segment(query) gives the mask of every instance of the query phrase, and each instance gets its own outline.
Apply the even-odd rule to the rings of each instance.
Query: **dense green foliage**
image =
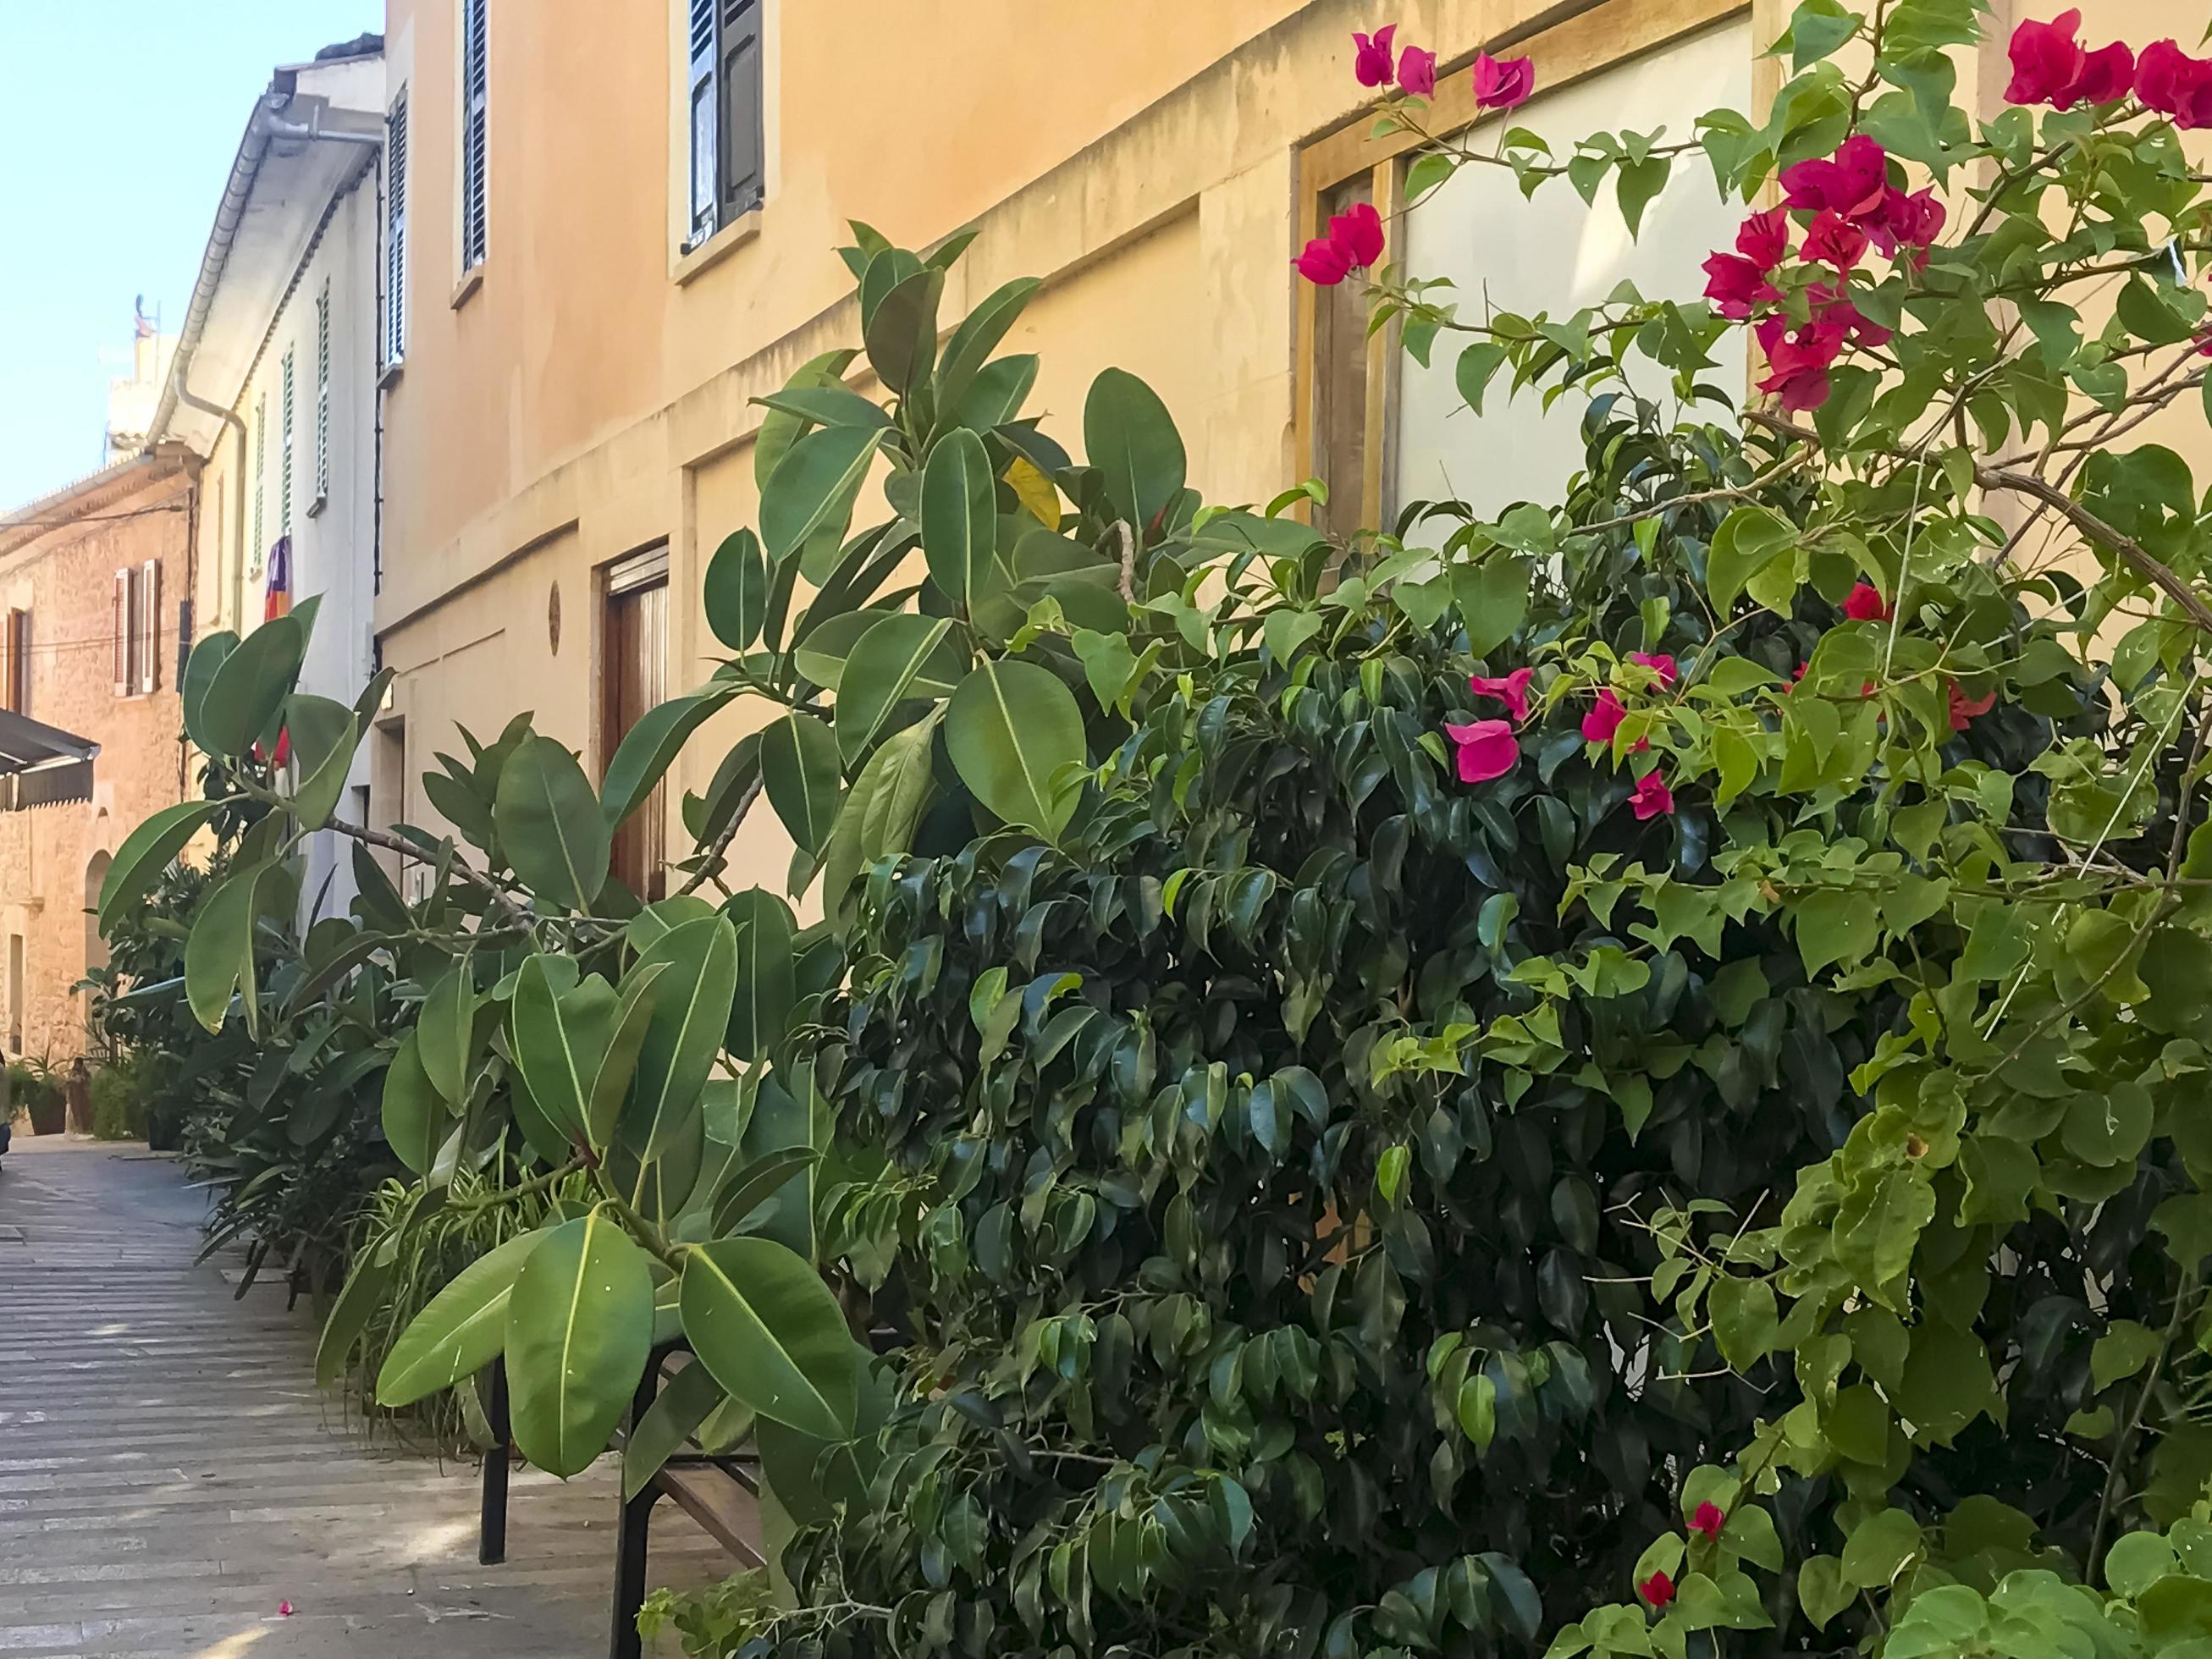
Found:
[[[942,264],[863,237],[848,252],[879,409],[822,359],[768,402],[761,526],[723,544],[704,600],[731,661],[625,740],[600,787],[527,721],[450,761],[429,793],[470,846],[403,829],[392,843],[431,866],[428,900],[373,899],[305,945],[299,982],[277,988],[252,948],[364,716],[290,694],[307,620],[197,654],[185,711],[227,799],[268,809],[192,918],[184,986],[198,1023],[273,1053],[326,1019],[383,1067],[381,1133],[418,1181],[390,1198],[325,1337],[334,1376],[435,1216],[542,1204],[404,1326],[379,1369],[380,1398],[422,1398],[504,1355],[525,1451],[565,1474],[602,1449],[656,1340],[689,1340],[715,1388],[671,1396],[650,1444],[753,1428],[772,1493],[798,1528],[776,1575],[657,1611],[702,1650],[821,1659],[933,1653],[1396,1654],[2182,1654],[2212,1639],[2209,1055],[2195,1027],[2212,970],[2209,514],[2180,455],[2136,434],[2153,415],[2203,433],[2209,211],[2157,82],[1975,123],[1949,101],[1972,0],[1895,0],[1872,20],[1807,0],[1785,44],[1794,71],[1765,122],[1715,111],[1692,140],[1597,134],[1561,158],[1516,129],[1493,148],[1434,140],[1408,166],[1410,198],[1478,164],[1640,213],[1693,150],[1733,198],[1784,198],[1709,265],[1713,306],[1614,296],[1571,315],[1467,315],[1443,284],[1380,267],[1376,316],[1424,361],[1454,341],[1462,391],[1582,406],[1588,462],[1562,501],[1409,503],[1391,531],[1334,545],[1288,516],[1310,492],[1225,511],[1200,502],[1168,412],[1115,370],[1092,387],[1079,463],[1018,415],[1035,361],[989,357],[1032,285],[1010,284],[939,341]],[[684,813],[700,843],[680,896],[642,908],[606,879],[608,839],[709,712],[742,697],[775,705]],[[793,893],[819,881],[828,920],[800,931],[780,896],[723,885],[727,832],[759,793],[793,836]],[[102,911],[119,915],[198,822],[185,811],[118,860]],[[1753,329],[1778,414],[1715,371],[1732,319]],[[1321,282],[1374,260],[1371,220],[1301,267]],[[289,793],[251,757],[283,724],[306,760]],[[878,457],[890,520],[850,532]],[[1427,102],[1404,91],[1381,118],[1419,133]]]

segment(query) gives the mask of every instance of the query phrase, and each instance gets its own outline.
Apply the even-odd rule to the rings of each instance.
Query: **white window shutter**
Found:
[[[133,611],[131,595],[134,572],[126,568],[115,570],[112,620],[112,656],[113,693],[118,697],[129,695],[133,683],[131,656],[133,639]]]
[[[139,587],[141,658],[138,668],[138,690],[149,695],[159,687],[161,568],[159,560],[148,560],[142,568]]]
[[[488,0],[462,0],[462,68],[460,110],[461,161],[461,269],[465,273],[483,263],[487,254]]]

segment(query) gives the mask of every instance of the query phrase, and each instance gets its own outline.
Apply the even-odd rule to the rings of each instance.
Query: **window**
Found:
[[[603,619],[604,678],[601,689],[602,763],[611,757],[635,723],[661,702],[666,695],[668,550],[663,547],[628,557],[608,569]],[[614,838],[611,868],[615,876],[638,898],[650,902],[665,896],[666,785],[657,784],[644,803],[620,826]]]
[[[761,202],[764,184],[761,0],[689,0],[690,118],[691,151],[689,246],[696,246]]]
[[[295,354],[288,348],[281,362],[281,418],[278,537],[289,538],[292,528],[292,495],[295,465]]]
[[[249,551],[248,569],[258,572],[266,550],[264,543],[266,459],[267,399],[265,392],[257,398],[255,422],[255,444],[252,465],[253,478],[253,509],[252,516],[252,543]]]
[[[12,608],[6,614],[4,641],[4,684],[0,684],[0,691],[4,691],[6,708],[11,712],[27,716],[32,714],[32,632],[30,611]]]
[[[149,695],[159,688],[161,568],[159,560],[148,560],[139,567],[119,568],[114,574],[112,641],[112,675],[115,696]]]
[[[330,477],[331,330],[331,284],[326,277],[318,297],[316,313],[316,390],[314,491],[309,514],[319,512],[328,497]]]
[[[384,303],[380,343],[382,364],[387,368],[401,362],[404,354],[406,213],[407,103],[404,88],[387,112],[385,162],[386,177]]]
[[[486,208],[487,0],[462,0],[460,57],[460,263],[464,275],[484,263],[487,245]]]

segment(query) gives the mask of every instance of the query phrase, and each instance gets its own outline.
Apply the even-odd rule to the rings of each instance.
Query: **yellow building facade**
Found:
[[[383,403],[380,653],[398,678],[375,743],[376,798],[396,818],[439,824],[414,778],[463,723],[486,737],[525,708],[600,771],[639,691],[634,656],[644,638],[662,696],[696,685],[717,659],[698,600],[704,563],[726,533],[754,521],[756,403],[817,354],[860,343],[851,277],[834,251],[855,218],[916,249],[972,225],[978,234],[946,285],[945,327],[1006,279],[1031,275],[1044,285],[1002,349],[1041,353],[1043,369],[1026,409],[1074,449],[1085,387],[1109,365],[1150,381],[1183,431],[1192,482],[1209,501],[1262,501],[1309,475],[1331,481],[1334,518],[1371,523],[1407,501],[1452,493],[1481,504],[1540,495],[1573,464],[1571,439],[1524,406],[1479,418],[1452,410],[1449,355],[1425,371],[1358,327],[1356,284],[1318,294],[1297,280],[1290,260],[1327,213],[1355,198],[1384,208],[1395,256],[1514,309],[1571,310],[1632,276],[1650,293],[1693,298],[1705,252],[1728,244],[1742,207],[1718,200],[1701,160],[1682,164],[1633,241],[1607,198],[1592,211],[1562,183],[1525,204],[1502,169],[1474,168],[1410,216],[1398,216],[1407,141],[1373,137],[1351,36],[1388,21],[1438,55],[1440,125],[1474,118],[1466,68],[1480,50],[1534,59],[1538,95],[1510,119],[1559,140],[1594,127],[1665,127],[1676,138],[1715,105],[1756,106],[1782,79],[1759,51],[1788,21],[1781,0],[974,0],[906,6],[802,6],[787,0],[390,0],[386,41],[397,206]],[[1959,97],[1987,112],[1999,107],[2014,0],[1996,0],[1981,58],[1962,60]],[[2171,33],[2161,0],[2112,0],[2085,8],[2093,40]],[[736,844],[740,878],[778,885],[789,848],[763,813]],[[738,709],[693,742],[672,782],[700,792],[745,718]],[[666,583],[657,623],[632,597]],[[685,844],[674,810],[664,831],[672,854]],[[739,107],[714,76],[744,77]]]

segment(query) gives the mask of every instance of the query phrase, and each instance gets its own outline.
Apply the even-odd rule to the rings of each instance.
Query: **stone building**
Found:
[[[187,630],[197,489],[185,460],[163,453],[121,459],[0,520],[0,708],[35,725],[0,719],[0,752],[15,736],[57,750],[48,764],[0,779],[0,1042],[9,1055],[64,1060],[84,1051],[86,999],[72,988],[106,955],[89,911],[118,845],[146,815],[180,799],[190,785],[177,685]],[[68,760],[70,738],[98,746],[88,766]]]

